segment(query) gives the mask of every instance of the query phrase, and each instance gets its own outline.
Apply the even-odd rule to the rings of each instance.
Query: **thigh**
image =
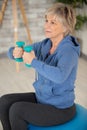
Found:
[[[60,110],[62,109],[55,108],[54,106],[42,104],[36,103],[22,102],[18,102],[20,103],[13,104],[13,105],[10,112],[13,113],[11,112],[15,113],[16,110],[16,116],[17,114],[19,118],[20,117],[23,120],[27,122],[35,125],[44,126],[48,126],[61,124],[66,122],[73,118],[73,117],[75,114],[75,106],[74,104],[71,108]]]
[[[35,93],[12,93],[14,94],[9,94],[3,95],[0,99],[0,106],[7,105],[9,105],[7,106],[14,104],[12,103],[23,101],[32,102],[36,102],[36,100]]]
[[[17,93],[13,94],[9,94],[3,95],[0,99],[0,119],[2,123],[3,127],[4,130],[7,129],[5,130],[10,130],[11,128],[10,129],[9,115],[9,111],[12,105],[17,102],[23,101],[32,102],[36,102],[36,98],[34,93]]]

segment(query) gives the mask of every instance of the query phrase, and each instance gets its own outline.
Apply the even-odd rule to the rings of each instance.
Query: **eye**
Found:
[[[56,23],[52,21],[51,24],[55,24]]]
[[[47,23],[48,21],[46,18],[45,22]]]
[[[55,24],[56,26],[57,22],[55,20],[51,20],[51,24]]]

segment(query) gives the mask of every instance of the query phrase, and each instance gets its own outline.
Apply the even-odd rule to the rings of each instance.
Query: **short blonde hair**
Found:
[[[55,4],[50,8],[46,11],[45,16],[46,17],[49,15],[54,15],[64,26],[66,28],[65,35],[70,34],[72,34],[74,29],[75,29],[76,20],[76,16],[75,11],[71,6],[61,3],[57,3]]]

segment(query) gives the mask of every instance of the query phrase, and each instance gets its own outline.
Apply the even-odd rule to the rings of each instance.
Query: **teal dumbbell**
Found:
[[[25,46],[24,49],[25,52],[31,52],[33,50],[32,46]],[[31,65],[26,63],[25,65],[28,67],[31,67]]]
[[[17,41],[16,44],[18,47],[23,48],[25,44],[25,42],[21,41]],[[23,58],[22,57],[20,58],[15,58],[15,61],[18,62],[23,62]]]

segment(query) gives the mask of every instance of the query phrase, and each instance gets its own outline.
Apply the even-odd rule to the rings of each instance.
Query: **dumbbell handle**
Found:
[[[16,45],[21,48],[23,48],[24,51],[27,52],[31,52],[33,50],[32,47],[33,46],[25,46],[24,48],[25,43],[26,42],[21,41],[17,41],[19,42],[16,42]],[[16,62],[23,62],[23,58],[22,57],[20,58],[15,58]],[[29,64],[24,64],[28,67],[31,67],[31,65]]]
[[[25,52],[31,52],[33,50],[32,46],[25,46],[24,49]],[[28,67],[31,67],[31,65],[26,63],[25,65]]]
[[[16,41],[16,45],[21,48],[23,48],[25,44],[26,43],[22,41],[18,41],[17,43]],[[20,58],[15,58],[16,62],[23,62],[23,58],[22,57]]]

